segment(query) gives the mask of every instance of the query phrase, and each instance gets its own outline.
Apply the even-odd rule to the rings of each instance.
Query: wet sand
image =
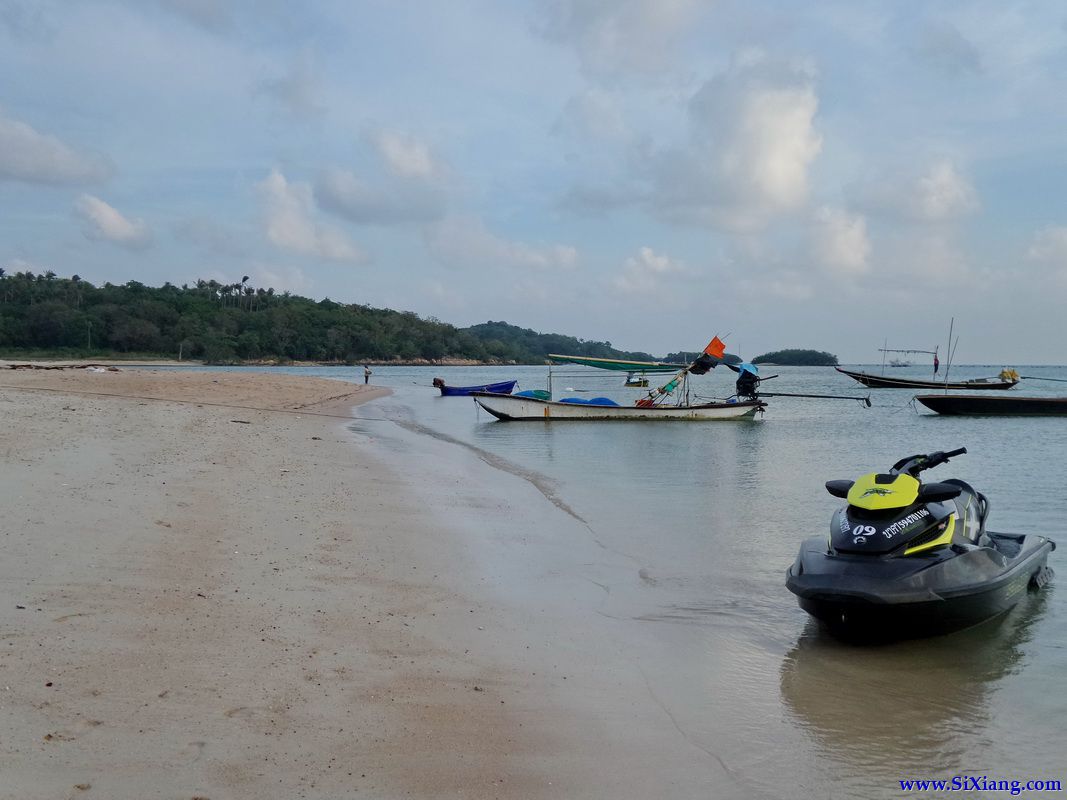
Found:
[[[574,535],[575,557],[599,550],[581,523],[546,499],[538,488],[444,442],[422,442],[403,471],[374,455],[373,421],[346,430],[349,408],[384,391],[332,381],[282,375],[124,370],[118,372],[0,371],[0,462],[4,511],[0,535],[0,798],[35,798],[660,797],[738,791],[714,753],[688,742],[601,617],[598,635],[571,619],[571,605],[594,614],[601,588],[582,577],[539,572],[554,554],[535,551],[538,527]],[[530,560],[522,602],[502,600],[496,589],[510,577],[491,570],[512,556]],[[607,569],[633,570],[626,557],[600,553]]]

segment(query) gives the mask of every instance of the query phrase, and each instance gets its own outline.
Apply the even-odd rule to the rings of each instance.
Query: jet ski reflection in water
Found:
[[[808,796],[879,797],[897,775],[928,772],[933,764],[958,766],[961,752],[969,763],[1005,763],[998,709],[991,698],[1036,660],[1032,644],[1048,611],[1048,592],[1032,593],[1011,610],[984,624],[945,637],[897,642],[887,647],[861,647],[826,636],[814,618],[804,627],[794,647],[782,659],[779,691],[789,717],[818,749],[817,767],[809,777]],[[1054,742],[1043,743],[1044,729],[1018,714],[1010,725],[1020,726],[1010,735],[1015,768],[1040,773],[1042,766],[1062,760]],[[936,687],[916,703],[917,687]]]
[[[954,451],[915,455],[899,460],[888,473],[868,473],[856,481],[836,480],[825,483],[830,495],[848,499],[848,505],[833,514],[829,538],[813,537],[803,542],[794,564],[787,570],[787,588],[798,596],[799,605],[837,634],[852,638],[897,638],[945,632],[975,624],[1012,608],[1029,588],[1041,589],[1053,573],[1045,564],[1056,543],[1040,535],[1001,534],[985,530],[990,501],[962,480],[922,484],[919,474],[966,452],[966,447]]]

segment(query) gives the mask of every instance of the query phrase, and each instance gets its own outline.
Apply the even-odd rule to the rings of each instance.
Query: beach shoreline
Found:
[[[375,405],[353,406],[389,392],[373,386],[276,373],[132,369],[115,372],[19,371],[0,374],[0,463],[4,468],[5,557],[0,563],[0,799],[64,797],[153,798],[366,797],[487,798],[692,796],[697,787],[741,790],[720,757],[680,728],[638,659],[637,627],[602,613],[611,585],[640,585],[637,562],[603,547],[587,524],[527,477],[502,469],[479,452],[411,429]]]
[[[429,606],[473,605],[409,576],[423,559],[413,527],[397,524],[397,509],[406,505],[401,484],[358,455],[342,425],[352,405],[386,391],[307,378],[125,370],[118,373],[38,372],[4,375],[0,404],[7,423],[2,438],[7,516],[3,532],[7,553],[0,569],[2,650],[0,654],[0,771],[4,798],[107,797],[331,797],[408,795],[500,796],[501,747],[513,747],[505,705],[452,653],[435,651],[418,631],[435,613]],[[413,684],[413,670],[397,669],[402,657],[440,680]],[[492,728],[495,736],[479,743],[472,730],[460,747],[465,727]],[[466,762],[459,771],[442,753]]]

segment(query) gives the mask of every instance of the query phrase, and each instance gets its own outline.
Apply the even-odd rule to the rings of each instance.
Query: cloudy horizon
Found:
[[[240,281],[312,297],[411,311],[462,326],[493,320],[654,353],[700,349],[717,332],[746,357],[791,346],[829,351],[846,363],[878,361],[877,347],[941,348],[954,317],[961,363],[1065,363],[1059,343],[1067,338],[1067,205],[1056,182],[1067,166],[1059,77],[1067,63],[1067,9],[1031,2],[704,2],[700,0],[463,0],[457,3],[324,0],[299,6],[276,0],[0,0],[0,68],[9,76],[0,93],[0,268],[81,276],[94,283]]]

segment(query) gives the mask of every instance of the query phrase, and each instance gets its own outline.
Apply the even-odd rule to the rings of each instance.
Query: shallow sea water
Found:
[[[430,435],[487,453],[489,461],[536,482],[549,497],[585,521],[599,545],[633,565],[618,573],[590,564],[565,565],[606,588],[597,613],[631,638],[648,685],[690,740],[717,754],[754,797],[901,797],[899,779],[968,775],[993,779],[1067,779],[1067,606],[1065,548],[1052,554],[1049,562],[1061,575],[1002,618],[955,635],[875,646],[838,643],[812,623],[783,584],[802,538],[825,533],[839,501],[825,493],[823,482],[886,469],[905,455],[966,446],[970,452],[928,474],[930,479],[963,478],[990,497],[990,530],[1041,533],[1067,544],[1067,418],[944,418],[911,404],[910,390],[870,390],[828,368],[762,368],[780,376],[762,386],[768,391],[868,396],[874,407],[848,400],[770,398],[767,415],[754,421],[501,423],[477,408],[470,398],[442,398],[430,387],[433,376],[459,386],[518,377],[521,389],[546,388],[544,367],[374,367],[373,383],[394,389],[393,396],[356,409],[387,447],[411,448],[411,435]],[[553,370],[555,397],[605,395],[632,402],[642,391],[622,388],[622,375],[571,367]],[[705,398],[731,394],[734,374],[722,368],[693,381],[692,392]],[[1013,392],[1030,395],[1067,395],[1067,384],[1028,380]],[[300,373],[361,381],[362,369],[299,369]],[[1016,367],[1024,375],[1067,379],[1067,367]],[[952,379],[996,375],[999,366],[952,368]],[[894,369],[893,376],[929,377],[927,369]]]

